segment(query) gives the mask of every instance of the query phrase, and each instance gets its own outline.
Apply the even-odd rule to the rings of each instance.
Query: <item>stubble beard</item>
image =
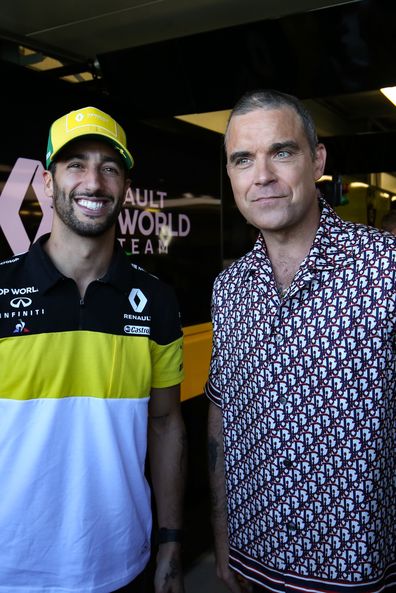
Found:
[[[116,204],[105,219],[100,222],[94,218],[92,222],[79,220],[74,211],[74,193],[72,192],[67,196],[65,191],[60,189],[54,179],[53,186],[53,206],[56,213],[59,218],[68,228],[81,237],[97,237],[103,235],[116,224],[120,212],[122,208],[122,203],[120,199]],[[95,193],[95,198],[107,198],[112,197],[99,192]],[[89,193],[84,196],[88,198],[93,196],[89,196]]]

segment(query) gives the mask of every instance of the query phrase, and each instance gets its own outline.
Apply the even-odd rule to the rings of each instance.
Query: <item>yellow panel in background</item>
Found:
[[[335,207],[336,212],[343,220],[365,224],[367,224],[367,187],[359,187],[357,188],[351,188],[348,192],[348,202],[344,205]]]
[[[222,111],[193,114],[175,116],[176,118],[191,124],[211,130],[219,133],[224,134],[227,122],[231,111],[229,110],[222,110]]]
[[[183,328],[184,338],[184,356],[185,378],[181,386],[181,397],[182,401],[189,399],[198,395],[202,394],[208,375],[211,351],[212,339],[212,324],[209,322],[206,323],[189,326]]]

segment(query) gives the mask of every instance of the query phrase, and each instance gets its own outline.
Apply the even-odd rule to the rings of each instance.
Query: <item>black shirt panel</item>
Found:
[[[17,330],[18,324],[24,323],[29,333],[44,333],[82,330],[103,332],[118,335],[144,335],[162,345],[178,338],[182,335],[178,305],[173,289],[152,275],[135,265],[123,252],[119,244],[115,243],[114,254],[108,271],[104,277],[90,283],[83,298],[79,294],[78,288],[74,280],[64,277],[55,267],[43,248],[44,242],[48,239],[48,235],[40,238],[27,253],[0,264],[0,337],[25,334]]]

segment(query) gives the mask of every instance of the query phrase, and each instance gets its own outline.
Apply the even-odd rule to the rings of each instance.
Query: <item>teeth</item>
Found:
[[[98,210],[103,207],[103,202],[99,201],[93,201],[86,199],[82,199],[78,201],[80,205],[91,210]]]

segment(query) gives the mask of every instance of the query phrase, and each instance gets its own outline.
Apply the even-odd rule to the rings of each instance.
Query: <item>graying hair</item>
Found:
[[[235,115],[242,115],[258,109],[278,109],[284,107],[292,108],[299,115],[309,145],[312,156],[315,157],[315,153],[318,143],[317,131],[312,116],[299,99],[292,95],[269,89],[265,89],[246,92],[237,102],[232,110],[227,123],[224,139],[225,148],[227,145],[228,132],[231,120]]]

